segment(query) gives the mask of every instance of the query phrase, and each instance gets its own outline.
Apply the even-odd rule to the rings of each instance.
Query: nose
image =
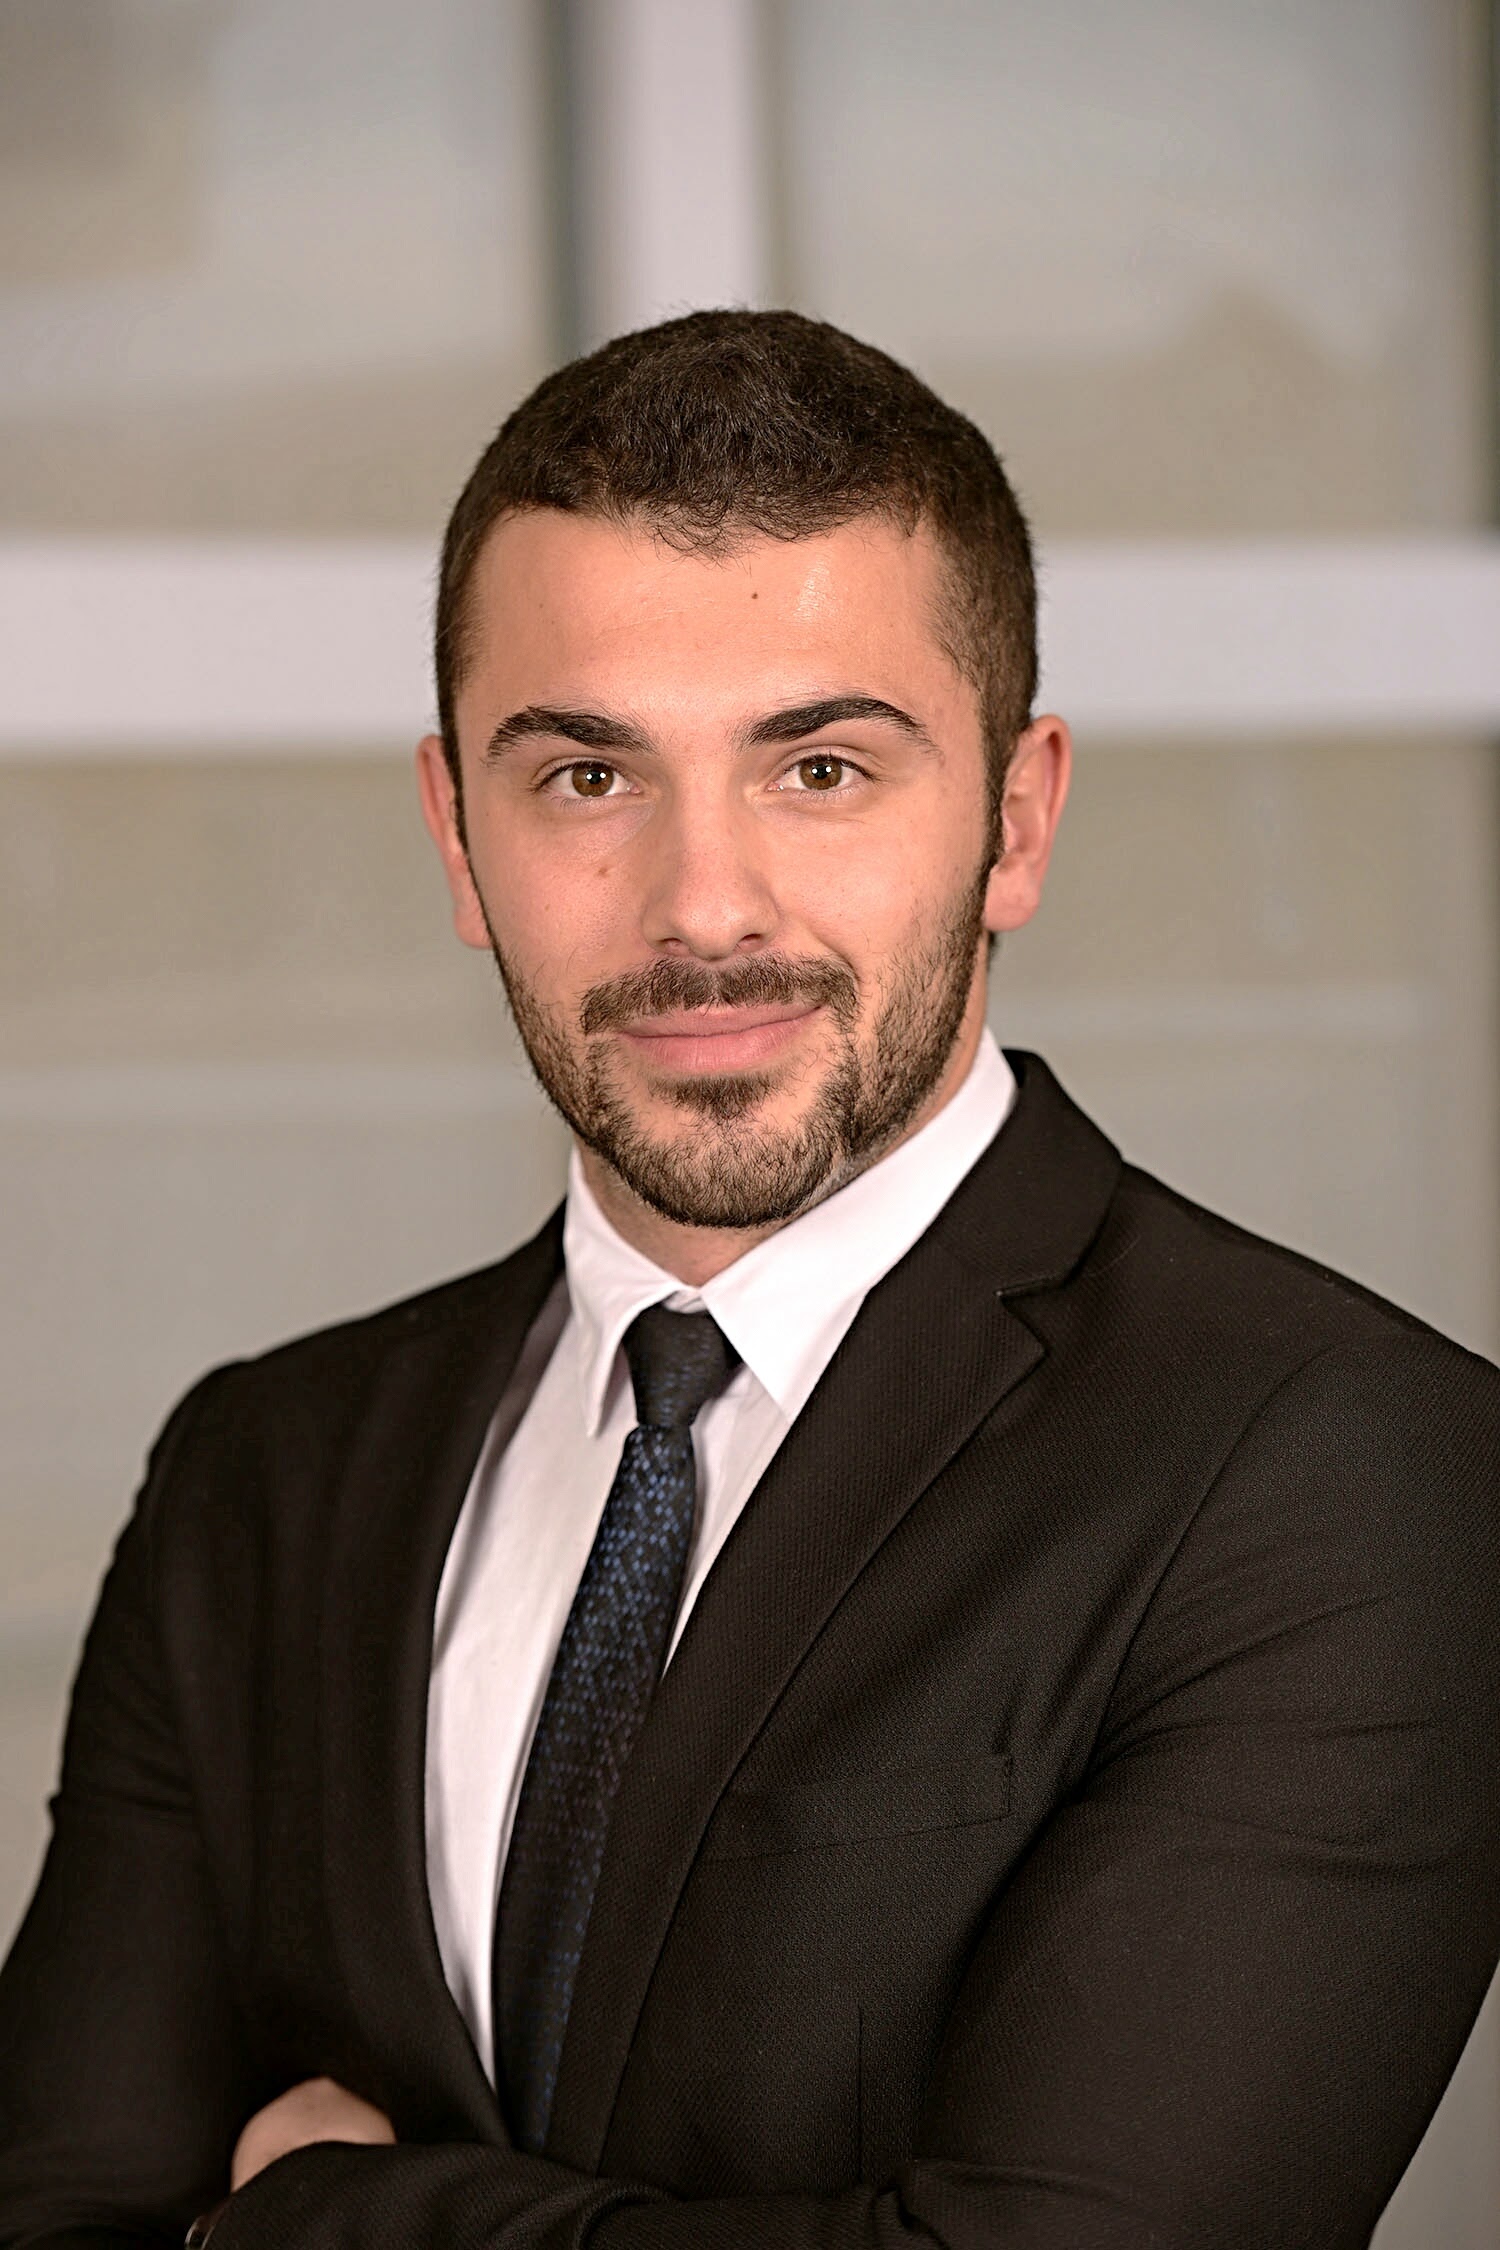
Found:
[[[646,855],[641,932],[653,949],[719,961],[772,943],[780,920],[769,870],[764,861],[765,840],[749,810],[729,793],[709,786],[680,793],[662,808],[643,839]]]

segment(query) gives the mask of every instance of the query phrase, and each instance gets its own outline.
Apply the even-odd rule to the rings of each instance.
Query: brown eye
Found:
[[[614,769],[596,760],[575,764],[569,771],[571,783],[575,793],[582,797],[599,798],[609,794],[614,777]]]
[[[825,791],[837,788],[844,771],[844,761],[826,754],[816,753],[800,761],[797,771],[804,789]]]

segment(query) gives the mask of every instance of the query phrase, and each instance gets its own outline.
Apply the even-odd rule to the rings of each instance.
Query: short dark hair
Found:
[[[468,591],[480,552],[493,527],[512,513],[549,508],[621,522],[641,521],[684,552],[723,553],[748,534],[795,540],[874,514],[912,530],[929,526],[948,569],[937,627],[948,654],[979,694],[996,831],[1005,770],[1015,739],[1031,715],[1037,675],[1035,578],[1028,524],[995,452],[978,428],[892,357],[829,324],[790,311],[704,310],[617,338],[546,377],[511,414],[480,458],[452,511],[443,545],[436,607],[435,668],[440,728],[456,787],[460,783],[454,708],[468,653]]]

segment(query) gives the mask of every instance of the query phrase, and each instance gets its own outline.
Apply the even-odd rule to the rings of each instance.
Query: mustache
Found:
[[[761,955],[715,967],[688,959],[666,958],[590,987],[580,1005],[581,1028],[586,1035],[623,1026],[635,1020],[686,1010],[746,1006],[820,1005],[828,1007],[841,1023],[853,1022],[858,1006],[858,989],[852,972],[833,960]]]

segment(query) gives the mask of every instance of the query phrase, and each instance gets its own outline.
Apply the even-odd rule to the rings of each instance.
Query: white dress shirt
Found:
[[[623,1240],[600,1211],[573,1156],[564,1231],[565,1273],[532,1327],[475,1469],[447,1558],[438,1596],[426,1739],[426,1834],[429,1893],[445,1975],[486,2067],[492,2070],[491,1953],[495,1908],[522,1775],[557,1647],[635,1414],[621,1339],[636,1316],[653,1303],[710,1312],[743,1361],[723,1393],[700,1412],[694,1427],[699,1500],[672,1646],[730,1530],[872,1288],[924,1233],[1003,1124],[1016,1094],[1014,1077],[988,1031],[962,1087],[922,1129],[867,1171],[745,1254],[698,1290],[690,1290]]]

